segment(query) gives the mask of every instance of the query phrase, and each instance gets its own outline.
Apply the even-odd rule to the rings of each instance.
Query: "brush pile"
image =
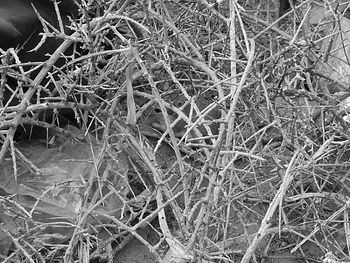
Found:
[[[348,2],[341,0],[339,5],[309,1],[296,1],[295,5],[272,4],[260,0],[248,1],[115,1],[99,0],[80,3],[81,18],[71,22],[72,36],[47,28],[43,38],[58,37],[63,39],[62,46],[33,74],[24,70],[15,50],[1,51],[0,120],[0,258],[5,262],[82,262],[117,262],[119,254],[130,241],[137,238],[150,252],[151,262],[298,262],[305,259],[329,262],[350,261],[350,230],[348,209],[350,189],[349,172],[349,98],[350,70],[348,52],[350,21],[347,17]],[[62,67],[56,67],[57,58],[66,60]],[[72,55],[62,55],[68,47],[73,49]]]

